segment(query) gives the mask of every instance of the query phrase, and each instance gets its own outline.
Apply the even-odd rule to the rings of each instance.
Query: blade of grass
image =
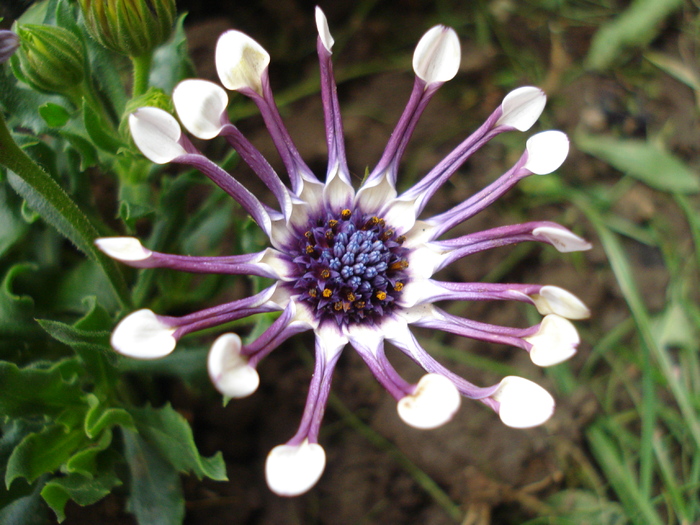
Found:
[[[599,422],[590,426],[586,433],[593,452],[597,459],[598,463],[626,509],[628,516],[636,523],[640,525],[661,525],[665,522],[660,518],[650,503],[649,498],[643,495],[634,481],[634,476],[629,472],[626,464],[620,460],[618,451]]]
[[[651,320],[632,275],[632,271],[619,241],[615,235],[608,229],[598,211],[590,205],[587,196],[582,193],[573,191],[574,195],[572,200],[584,213],[595,228],[601,241],[619,285],[636,323],[643,349],[649,350],[656,360],[660,371],[663,375],[687,423],[690,434],[695,442],[695,446],[700,450],[700,423],[692,400],[675,373],[673,363],[668,353],[658,347],[651,331]]]

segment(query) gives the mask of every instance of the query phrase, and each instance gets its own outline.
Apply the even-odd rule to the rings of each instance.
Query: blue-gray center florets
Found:
[[[299,300],[309,304],[321,322],[331,320],[340,326],[359,323],[374,323],[393,310],[407,280],[408,249],[402,247],[405,238],[399,235],[381,218],[346,209],[338,213],[327,213],[311,222],[292,254],[300,276],[294,284],[294,291],[300,294]]]

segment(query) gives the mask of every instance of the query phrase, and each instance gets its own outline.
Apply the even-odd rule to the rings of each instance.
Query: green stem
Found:
[[[13,139],[5,121],[4,115],[0,111],[0,164],[9,170],[8,179],[13,187],[42,218],[56,229],[102,268],[121,306],[126,309],[131,303],[128,289],[120,269],[116,263],[98,250],[94,243],[95,239],[99,236],[97,230],[67,193],[59,186],[57,182],[26,154]]]
[[[136,97],[142,95],[147,91],[149,84],[149,77],[152,59],[152,53],[149,52],[141,56],[131,58],[133,67],[133,82],[132,97]]]

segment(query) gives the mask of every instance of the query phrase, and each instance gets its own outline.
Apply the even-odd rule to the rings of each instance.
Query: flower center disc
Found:
[[[300,276],[294,284],[294,290],[300,294],[299,300],[309,303],[321,322],[332,320],[340,326],[359,323],[374,323],[393,310],[407,279],[408,262],[406,256],[409,250],[401,246],[405,239],[399,235],[380,218],[345,209],[336,215],[330,213],[313,221],[299,242],[299,247],[292,254]]]

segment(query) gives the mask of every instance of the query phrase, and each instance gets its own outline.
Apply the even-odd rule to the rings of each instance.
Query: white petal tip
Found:
[[[532,345],[530,355],[532,362],[538,366],[546,367],[558,364],[570,358],[575,354],[580,341],[578,333],[571,322],[557,315],[551,314],[545,316],[537,333],[524,339]]]
[[[508,376],[502,380],[497,391],[490,397],[499,402],[498,412],[503,424],[513,428],[528,428],[540,425],[547,421],[553,414],[555,406],[554,400],[548,392],[534,382],[515,376]]]
[[[228,103],[228,96],[223,88],[209,81],[197,79],[191,79],[180,82],[175,88],[172,96],[175,107],[181,122],[190,133],[201,139],[208,140],[217,137],[222,127],[222,118],[225,118],[225,114]]]
[[[554,130],[550,130],[536,134],[529,138],[526,145],[528,157],[524,166],[524,168],[535,174],[542,175],[548,174],[558,169],[567,157],[569,149],[569,140],[565,133]]]
[[[181,135],[181,127],[175,118],[164,110],[153,107],[142,107],[133,112],[128,119],[133,140],[143,155],[156,164],[165,164],[179,156],[187,153],[179,142]]]
[[[542,237],[556,248],[559,252],[564,253],[590,250],[593,246],[584,239],[576,235],[570,231],[562,227],[558,228],[556,227],[544,226],[536,228],[532,232],[535,237]]]
[[[428,85],[438,82],[442,83],[451,80],[458,72],[461,60],[461,52],[459,39],[454,29],[439,24],[427,31],[417,45],[413,57],[413,68],[416,75]]]
[[[503,126],[512,128],[521,131],[526,131],[530,129],[538,119],[542,112],[546,104],[546,94],[541,89],[530,86],[526,86],[511,91],[504,99],[501,105],[502,115],[497,122],[496,126]]]
[[[334,40],[331,35],[328,24],[327,19],[324,13],[320,7],[316,6],[315,11],[315,19],[319,36],[323,45],[328,52],[331,53]]]
[[[538,310],[542,315],[555,314],[567,319],[578,320],[590,318],[591,313],[587,306],[577,297],[563,288],[548,285],[541,288],[539,294],[532,297]]]
[[[326,461],[324,449],[318,444],[305,441],[298,446],[288,445],[281,445],[272,449],[267,458],[265,469],[266,480],[270,490],[281,496],[296,496],[304,493],[313,487],[320,478],[324,470]]]
[[[441,375],[430,373],[421,378],[414,393],[401,399],[397,406],[398,414],[404,422],[413,427],[421,429],[431,429],[436,428],[450,421],[460,406],[461,397],[453,382]]]
[[[212,382],[218,391],[229,398],[241,398],[250,395],[257,390],[260,381],[257,371],[249,365],[247,359],[241,355],[242,344],[239,335],[228,333],[219,336],[212,346],[208,355],[208,372]]]
[[[173,336],[175,329],[161,322],[151,310],[143,309],[134,312],[121,321],[114,330],[111,337],[111,344],[116,351],[123,355],[139,359],[155,359],[163,357],[171,353],[176,345],[176,340]]]
[[[111,237],[107,238],[100,238],[95,240],[95,245],[103,252],[110,257],[117,260],[126,262],[131,261],[141,261],[146,259],[153,255],[151,251],[144,248],[138,239],[131,237]]]
[[[239,90],[245,88],[252,89],[262,96],[262,77],[270,62],[270,56],[262,46],[249,36],[239,31],[230,30],[225,32],[219,37],[216,47],[215,59],[217,72],[222,83],[228,90]]]

